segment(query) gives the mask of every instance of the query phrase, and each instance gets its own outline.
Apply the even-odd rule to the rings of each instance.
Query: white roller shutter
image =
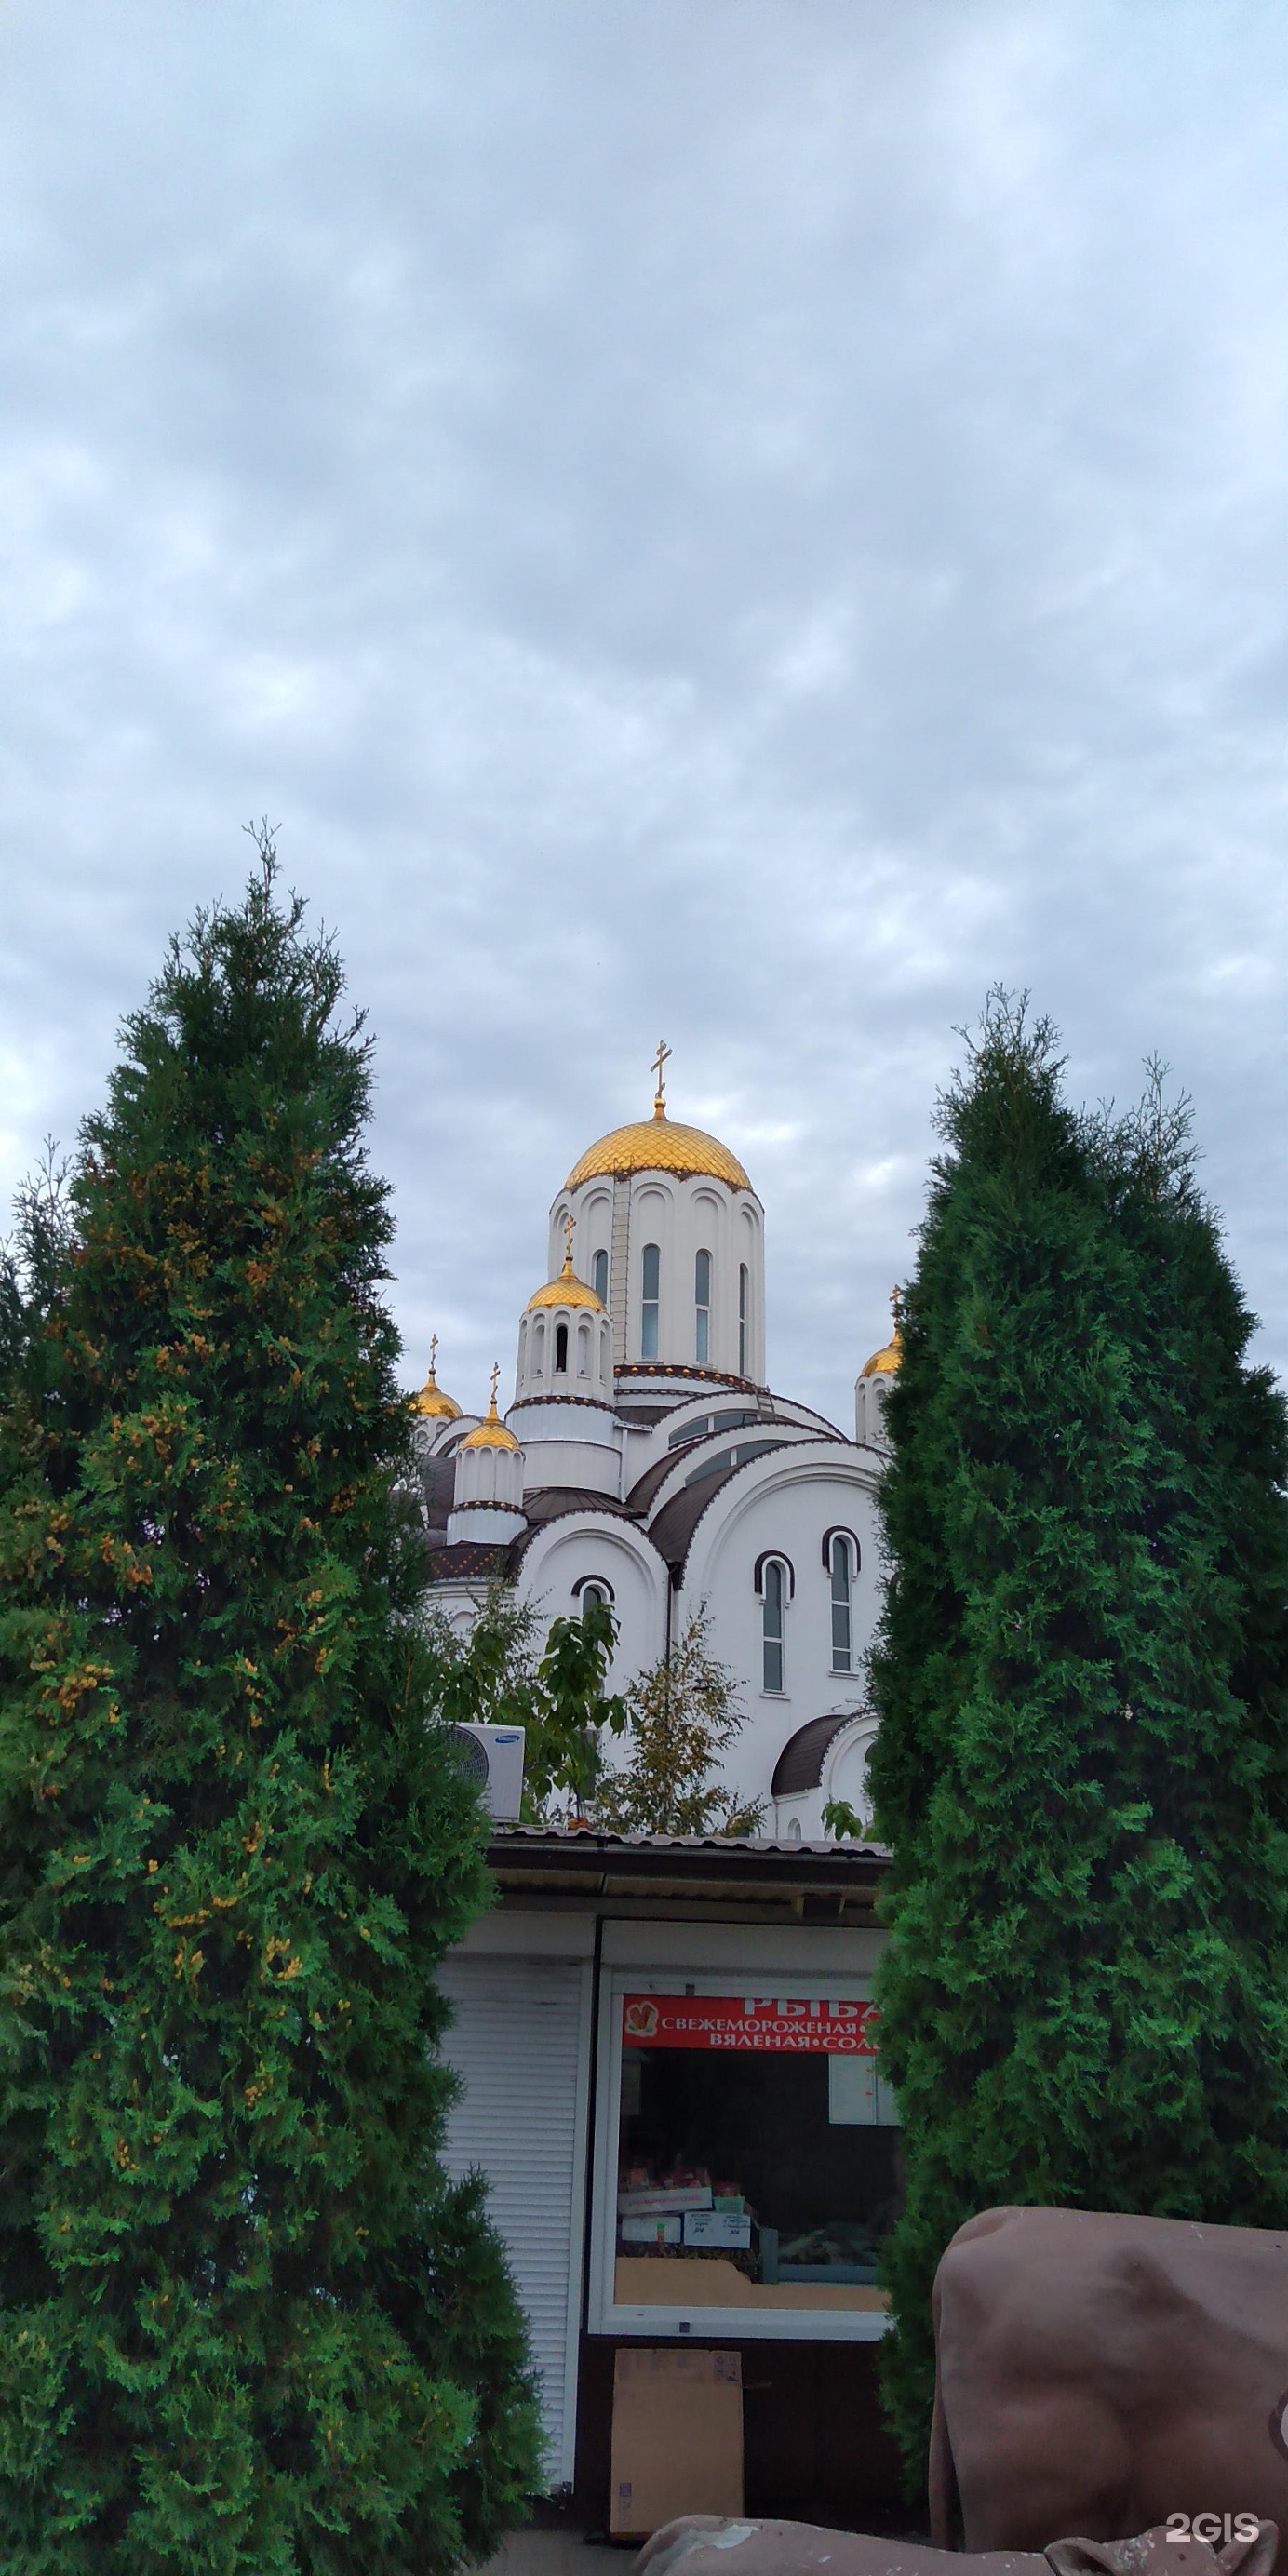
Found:
[[[448,2122],[445,2160],[454,2177],[477,2165],[488,2176],[490,2212],[508,2249],[518,2290],[528,2317],[533,2354],[541,2379],[550,2485],[572,2479],[590,2042],[590,1969],[587,1963],[527,1958],[455,1958],[444,1963],[438,1979],[456,2014],[443,2052],[463,2079],[464,2091]]]

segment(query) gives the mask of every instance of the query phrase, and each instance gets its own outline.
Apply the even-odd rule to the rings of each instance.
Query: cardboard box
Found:
[[[681,2242],[682,2221],[679,2216],[656,2216],[652,2217],[624,2217],[619,2222],[619,2235],[622,2244],[677,2244]]]
[[[611,2534],[642,2539],[678,2515],[703,2512],[737,2519],[743,2513],[743,2455],[741,2354],[675,2345],[662,2348],[624,2347],[616,2352],[611,2457]]]
[[[646,2215],[679,2212],[694,2209],[709,2209],[713,2203],[709,2185],[692,2184],[676,2186],[656,2186],[639,2189],[618,2191],[618,2215]]]

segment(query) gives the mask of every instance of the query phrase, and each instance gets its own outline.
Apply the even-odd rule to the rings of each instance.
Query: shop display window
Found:
[[[898,2214],[901,2176],[894,2102],[878,2073],[874,2008],[858,1999],[629,1993],[621,1997],[613,2305],[732,2310],[884,2310],[887,2301],[877,2282],[877,2251]]]

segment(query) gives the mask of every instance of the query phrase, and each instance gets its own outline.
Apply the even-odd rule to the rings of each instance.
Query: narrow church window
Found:
[[[568,1325],[561,1322],[556,1327],[555,1338],[554,1373],[566,1375],[568,1366]]]
[[[749,1272],[746,1264],[741,1264],[739,1272],[739,1349],[738,1374],[745,1378],[747,1374],[749,1288]]]
[[[767,1692],[780,1693],[784,1690],[784,1570],[780,1561],[771,1558],[764,1566],[762,1612],[763,1664],[762,1688]]]
[[[596,1581],[586,1581],[581,1588],[581,1610],[584,1617],[587,1606],[592,1602],[608,1607],[608,1596],[605,1588]]]
[[[578,1378],[588,1378],[591,1373],[590,1353],[591,1347],[590,1325],[583,1323],[578,1327]]]
[[[532,1355],[532,1373],[534,1377],[540,1377],[544,1369],[546,1329],[543,1322],[538,1321],[533,1334]]]
[[[853,1572],[850,1544],[847,1538],[839,1534],[833,1538],[831,1546],[831,1595],[832,1671],[847,1674],[852,1669],[852,1594]]]
[[[695,1356],[697,1364],[706,1365],[709,1361],[711,1283],[711,1254],[705,1250],[698,1250],[695,1263],[695,1297],[696,1319]]]
[[[660,1250],[657,1244],[645,1244],[642,1255],[642,1294],[641,1357],[646,1359],[658,1357],[659,1329]]]
[[[607,1304],[608,1292],[609,1260],[607,1250],[601,1249],[594,1254],[592,1285],[601,1302]]]

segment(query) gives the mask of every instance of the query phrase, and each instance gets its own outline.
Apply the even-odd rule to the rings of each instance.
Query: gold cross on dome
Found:
[[[433,1374],[436,1368],[436,1357],[439,1338],[435,1332],[431,1337],[429,1359],[430,1374]]]
[[[673,1052],[664,1041],[659,1041],[659,1047],[650,1069],[655,1071],[657,1078],[657,1086],[654,1105],[654,1114],[659,1117],[665,1115],[665,1096],[664,1067]]]
[[[896,1330],[900,1328],[903,1318],[903,1308],[902,1291],[897,1284],[892,1290],[890,1296],[890,1302],[894,1323]]]
[[[572,1264],[572,1247],[575,1228],[575,1218],[570,1211],[564,1218],[565,1249],[564,1262],[566,1270],[571,1270]]]
[[[491,1372],[491,1389],[490,1398],[492,1411],[495,1412],[500,1372],[499,1363],[494,1363]]]

